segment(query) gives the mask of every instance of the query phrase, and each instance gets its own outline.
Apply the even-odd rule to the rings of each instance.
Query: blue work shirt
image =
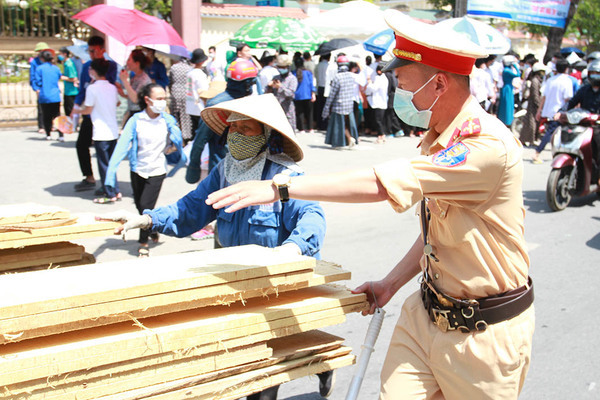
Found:
[[[299,82],[298,86],[295,93],[295,100],[310,100],[312,97],[312,93],[316,91],[313,80],[313,74],[308,70],[303,70],[303,75],[302,82]],[[297,70],[292,72],[297,77]]]
[[[35,89],[33,90],[39,90],[34,88],[34,83],[37,66],[38,67],[43,63],[39,56],[34,58],[33,58],[31,62],[30,63],[30,77],[29,75],[30,86]]]
[[[81,73],[79,79],[79,92],[75,98],[75,105],[82,105],[85,99],[86,90],[91,81],[89,73],[89,69],[91,64],[91,60],[82,65]],[[111,84],[115,84],[117,77],[117,65],[113,60],[109,60],[110,65],[107,73],[106,78]]]
[[[145,71],[149,77],[164,88],[166,89],[169,83],[169,79],[167,73],[165,65],[161,62],[158,59],[154,58],[153,62]]]
[[[204,202],[210,193],[230,185],[224,177],[224,162],[222,160],[194,190],[173,204],[142,212],[152,217],[152,229],[170,236],[185,237],[197,231],[216,218],[219,242],[225,247],[253,244],[271,248],[288,243],[295,243],[304,255],[320,258],[320,250],[325,236],[326,224],[323,210],[317,202],[292,199],[285,203],[278,201],[270,204],[248,207],[233,213],[226,213],[224,209],[216,210]],[[271,179],[275,174],[285,171],[286,167],[267,159],[263,170],[262,179]]]
[[[61,101],[59,81],[62,74],[59,68],[55,65],[49,62],[45,62],[36,68],[33,88],[40,91],[39,96],[39,101],[41,104],[54,103],[60,103]]]

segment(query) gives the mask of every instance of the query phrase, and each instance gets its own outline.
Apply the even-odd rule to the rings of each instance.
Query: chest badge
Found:
[[[467,156],[470,152],[469,148],[461,142],[459,142],[446,149],[440,151],[436,153],[433,157],[433,164],[440,166],[447,167],[453,167],[461,165],[465,163],[467,159]]]

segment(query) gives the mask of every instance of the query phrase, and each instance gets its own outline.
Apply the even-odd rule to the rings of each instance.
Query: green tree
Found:
[[[171,24],[172,18],[171,14],[172,6],[172,0],[135,0],[135,7],[136,9],[165,20]]]
[[[576,14],[575,14],[571,23],[570,30],[575,31],[581,37],[585,37],[591,45],[600,43],[600,0],[586,0],[579,3]]]

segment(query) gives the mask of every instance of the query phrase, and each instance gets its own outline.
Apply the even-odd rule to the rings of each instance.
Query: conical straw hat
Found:
[[[283,110],[274,95],[269,93],[257,96],[247,96],[239,99],[223,102],[213,106],[206,108],[201,112],[201,116],[205,123],[220,136],[229,124],[227,120],[232,112],[244,115],[250,118],[258,121],[281,133],[284,139],[283,144],[283,152],[290,156],[294,161],[300,161],[303,157],[303,152],[299,144],[296,139],[295,134]]]

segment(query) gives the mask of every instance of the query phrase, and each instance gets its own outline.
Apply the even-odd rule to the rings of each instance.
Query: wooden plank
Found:
[[[185,388],[154,395],[153,393],[165,390],[164,385],[145,389],[145,397],[141,397],[139,393],[125,393],[99,398],[103,400],[129,400],[145,398],[156,400],[187,399],[201,400],[208,399],[235,399],[290,380],[353,364],[355,359],[354,355],[350,354],[351,348],[343,347],[327,352],[281,362],[277,364],[235,375]],[[274,376],[285,377],[288,372],[286,379],[273,380]],[[184,384],[184,382],[172,382],[172,386]],[[296,369],[297,373],[289,373]]]
[[[0,399],[7,400],[27,399],[31,400],[42,399],[68,399],[87,400],[106,395],[139,388],[155,384],[202,374],[207,374],[245,364],[267,359],[272,356],[273,350],[263,342],[228,351],[222,351],[200,356],[189,356],[184,352],[163,354],[95,368],[68,373],[60,376],[4,386]]]
[[[68,218],[71,216],[68,210],[54,206],[48,206],[32,203],[20,203],[22,204],[0,205],[0,226],[48,220]]]
[[[9,269],[13,265],[22,266],[18,263],[26,263],[29,265],[39,265],[48,262],[52,262],[52,257],[68,254],[77,254],[81,257],[84,251],[84,247],[83,246],[68,242],[57,242],[57,243],[29,246],[17,249],[6,249],[0,250],[0,269]]]
[[[0,249],[15,248],[39,244],[67,241],[80,238],[100,236],[112,236],[115,228],[122,224],[118,222],[106,221],[96,221],[92,213],[73,215],[78,218],[76,223],[69,225],[54,227],[33,229],[30,231],[16,231],[0,232]]]
[[[0,395],[1,400],[25,398],[32,400],[70,399],[87,400],[99,397],[194,376],[202,375],[205,381],[211,377],[222,377],[229,373],[246,371],[250,368],[258,368],[296,358],[304,357],[321,352],[333,350],[341,346],[343,339],[320,331],[313,331],[272,341],[255,344],[227,352],[223,351],[199,357],[189,357],[186,353],[168,354],[125,362],[103,367],[80,371],[55,377],[4,387],[5,395]]]
[[[0,272],[0,275],[5,274],[9,274],[29,272],[33,271],[46,270],[60,268],[91,264],[96,263],[95,257],[89,253],[85,252],[81,255],[81,259],[73,261],[62,262],[26,267],[4,271]]]
[[[133,326],[128,322],[9,344],[0,346],[0,385],[39,378],[160,353],[193,347],[196,354],[211,352],[224,348],[219,346],[223,341],[317,320],[330,318],[365,309],[366,305],[365,296],[352,294],[346,289],[324,286],[280,294],[278,299],[249,299],[245,305],[218,306],[187,311],[142,320],[143,326]],[[234,347],[249,343],[240,341]],[[277,336],[267,336],[267,340]]]
[[[7,319],[0,319],[0,344],[17,341],[130,320],[132,317],[138,319],[195,308],[223,304],[256,297],[276,295],[283,292],[321,285],[350,278],[351,273],[334,264],[318,260],[314,273],[308,270],[272,275],[268,277],[256,278],[199,288],[139,297],[117,301],[83,306],[62,310]]]
[[[0,276],[0,315],[4,319],[124,299],[207,286],[295,271],[314,269],[316,262],[314,258],[304,256],[284,255],[271,249],[253,245],[185,253],[174,255],[88,265],[67,269],[57,269]]]

